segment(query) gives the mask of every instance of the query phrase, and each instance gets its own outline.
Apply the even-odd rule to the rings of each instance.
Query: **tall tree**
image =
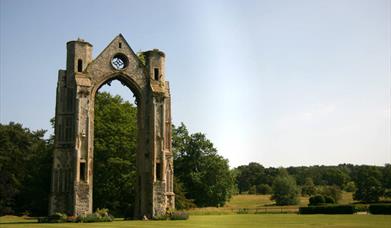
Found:
[[[384,188],[381,184],[380,180],[382,180],[382,174],[379,169],[376,168],[378,167],[366,166],[361,166],[358,170],[357,175],[357,179],[355,180],[356,184],[356,190],[354,194],[353,193],[353,198],[356,200],[360,200],[366,202],[375,202],[379,201],[380,196],[382,196],[384,192]]]
[[[383,182],[383,187],[386,189],[391,190],[391,164],[385,164],[385,166],[383,170],[383,179],[382,184]]]
[[[228,160],[218,155],[216,150],[211,142],[207,139],[205,135],[201,133],[190,134],[183,123],[179,126],[173,128],[173,146],[175,169],[175,175],[183,184],[188,199],[193,199],[195,204],[202,207],[207,206],[222,206],[231,196],[233,188],[233,176],[229,169]]]
[[[279,175],[277,176],[273,182],[271,199],[276,201],[276,205],[293,205],[298,204],[299,200],[299,188],[297,187],[295,179],[292,176],[288,175],[287,171],[284,169],[280,169]]]
[[[312,178],[308,177],[305,180],[305,182],[303,186],[302,185],[302,189],[301,192],[303,196],[311,196],[315,194],[316,192],[316,188],[313,182]]]
[[[247,165],[240,166],[237,168],[238,172],[236,179],[239,191],[239,193],[246,192],[244,191],[249,191],[250,188],[254,186],[258,186],[259,184],[267,182],[266,181],[265,172],[265,168],[261,165],[260,164],[255,162],[252,162]]]
[[[0,124],[0,214],[5,214],[27,212],[37,215],[43,215],[47,213],[48,198],[50,186],[50,178],[52,146],[52,141],[44,139],[45,130],[31,131],[27,128],[23,128],[21,124],[11,122],[7,125]]]

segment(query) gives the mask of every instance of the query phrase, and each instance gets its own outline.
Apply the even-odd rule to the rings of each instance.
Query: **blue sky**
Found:
[[[54,116],[57,70],[65,68],[66,56],[65,43],[80,37],[93,44],[95,58],[115,36],[121,32],[135,51],[159,48],[166,53],[167,77],[171,84],[173,121],[176,125],[183,121],[191,132],[203,132],[215,144],[220,154],[229,159],[231,167],[255,161],[267,166],[287,166],[348,163],[381,165],[391,162],[391,66],[391,2],[387,0],[354,0],[238,1],[107,1],[44,1],[0,0],[0,123],[7,123],[11,121],[20,122],[30,129],[50,129],[49,119]],[[115,83],[109,91],[131,99],[132,93]]]

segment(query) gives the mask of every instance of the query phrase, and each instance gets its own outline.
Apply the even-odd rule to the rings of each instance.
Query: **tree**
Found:
[[[341,188],[343,187],[349,178],[346,173],[345,173],[342,171],[337,167],[329,167],[327,168],[326,168],[324,173],[323,174],[322,178],[324,182],[325,185],[335,185]]]
[[[0,214],[21,213],[27,211],[35,215],[43,215],[47,213],[48,198],[50,186],[50,180],[52,145],[52,141],[44,139],[45,130],[30,131],[28,128],[24,128],[21,124],[12,122],[7,125],[0,124]]]
[[[256,186],[254,185],[250,187],[248,191],[248,194],[256,194],[257,193],[256,188]]]
[[[288,175],[285,169],[280,169],[280,174],[277,176],[273,182],[271,199],[276,201],[276,205],[293,205],[298,204],[299,200],[298,195],[299,197],[299,190],[293,177]]]
[[[272,188],[267,184],[260,184],[256,186],[256,190],[257,194],[268,194],[272,193]]]
[[[309,198],[309,205],[311,206],[315,206],[323,204],[325,204],[325,199],[323,195],[315,195]]]
[[[349,182],[345,185],[344,190],[347,192],[355,192],[356,188],[356,186],[354,182],[352,181]]]
[[[380,171],[375,167],[367,166],[361,166],[358,171],[357,179],[355,180],[356,184],[356,190],[354,194],[353,193],[353,198],[356,200],[360,200],[366,202],[377,202],[379,201],[379,197],[383,195],[384,191],[384,190],[380,182],[382,175]]]
[[[305,177],[305,182],[303,186],[302,185],[302,190],[301,192],[303,196],[310,196],[315,194],[316,192],[316,188],[313,182],[312,178],[308,177],[306,179]]]
[[[136,172],[135,159],[137,132],[137,108],[128,102],[123,100],[120,96],[113,96],[106,92],[101,93],[97,93],[95,101],[95,124],[94,147],[94,189],[93,202],[94,208],[107,208],[116,216],[129,216],[133,213],[135,190]]]
[[[335,201],[333,202],[338,202],[342,197],[342,193],[341,189],[337,186],[335,185],[331,186],[327,186],[327,185],[325,186],[320,186],[317,192],[322,195],[326,197],[329,197],[333,199]]]
[[[178,180],[179,179],[174,177],[174,184],[175,202],[175,207],[180,210],[185,209],[195,208],[196,206],[193,201],[186,198],[186,193],[184,189],[183,183],[182,183]]]
[[[383,170],[383,179],[382,184],[383,182],[383,188],[388,189],[390,189],[391,191],[391,164],[385,164],[385,166]]]
[[[265,183],[266,180],[265,175],[265,168],[261,165],[260,164],[255,162],[252,162],[247,165],[239,166],[237,169],[239,174],[237,175],[236,180],[238,186],[239,192],[240,193],[242,193],[246,191],[249,191],[251,187],[258,185],[262,183]]]
[[[193,199],[195,204],[200,207],[211,206],[222,206],[231,196],[233,189],[233,176],[229,169],[228,160],[218,155],[216,150],[211,142],[207,139],[205,135],[201,133],[195,133],[190,135],[185,125],[183,123],[177,127],[173,126],[173,146],[175,175],[183,184],[184,189],[186,193],[186,198]]]

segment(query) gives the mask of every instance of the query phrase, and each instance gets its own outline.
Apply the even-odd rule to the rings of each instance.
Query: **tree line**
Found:
[[[353,199],[364,202],[378,202],[381,197],[391,198],[391,165],[379,166],[345,164],[341,164],[336,166],[306,166],[282,168],[276,168],[272,167],[266,168],[257,162],[252,162],[247,165],[243,165],[236,168],[233,171],[236,177],[237,190],[239,193],[260,194],[272,194],[272,199],[274,199],[278,205],[285,205],[296,204],[299,196],[313,196],[318,195],[330,197],[333,201],[337,202],[340,200],[342,191],[353,192]],[[286,199],[280,200],[277,198],[285,195]]]
[[[174,157],[174,191],[176,195],[176,206],[179,210],[194,207],[223,206],[235,194],[245,193],[254,194],[271,194],[272,199],[278,204],[295,204],[299,195],[314,195],[319,194],[333,196],[337,201],[340,190],[353,191],[356,199],[366,201],[377,201],[382,196],[389,196],[391,187],[391,165],[373,166],[343,164],[336,166],[320,166],[277,168],[272,167],[266,168],[258,163],[249,163],[230,170],[228,160],[220,155],[210,140],[202,133],[190,133],[183,123],[178,126],[173,126],[172,146]],[[137,131],[137,107],[118,96],[113,96],[108,93],[97,93],[95,108],[94,172],[94,184],[93,202],[94,208],[108,208],[115,216],[128,217],[133,211],[136,167],[135,158]],[[48,197],[50,190],[50,181],[53,147],[53,135],[48,139],[44,138],[45,130],[32,131],[18,123],[5,124],[0,124],[0,214],[15,214],[46,215],[48,210]]]

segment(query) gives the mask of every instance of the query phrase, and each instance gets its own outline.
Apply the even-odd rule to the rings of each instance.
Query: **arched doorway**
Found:
[[[136,97],[138,109],[138,134],[136,156],[137,175],[136,199],[134,215],[139,218],[145,215],[151,217],[165,214],[167,208],[174,209],[174,194],[172,190],[173,170],[171,147],[171,114],[169,85],[165,78],[165,54],[157,49],[141,53],[141,59],[134,53],[122,35],[118,35],[103,51],[97,58],[92,59],[92,45],[83,40],[71,41],[67,43],[67,69],[59,71],[57,90],[55,136],[55,143],[49,213],[64,212],[73,215],[92,213],[94,118],[94,101],[96,93],[102,85],[116,78],[129,87]]]
[[[107,208],[114,217],[129,218],[133,217],[135,203],[136,169],[137,130],[137,107],[134,95],[126,85],[118,80],[114,80],[108,82],[101,87],[95,95],[94,106],[94,135],[93,178],[93,210],[100,208]]]

